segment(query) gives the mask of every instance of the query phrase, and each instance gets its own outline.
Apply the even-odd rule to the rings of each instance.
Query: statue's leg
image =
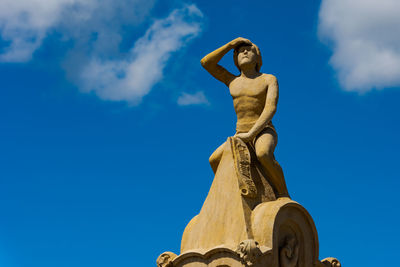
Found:
[[[225,142],[217,148],[212,154],[209,159],[210,164],[212,169],[214,173],[215,174],[219,164],[222,157],[225,146],[227,143]]]
[[[269,128],[265,128],[257,137],[255,143],[255,152],[259,161],[265,170],[269,175],[273,186],[277,192],[277,197],[289,197],[288,191],[281,166],[277,162],[274,157],[274,150],[276,146],[277,142],[277,137],[275,132]]]

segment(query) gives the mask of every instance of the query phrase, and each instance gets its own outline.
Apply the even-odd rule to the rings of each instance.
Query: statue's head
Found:
[[[244,64],[254,64],[257,72],[259,72],[262,64],[262,60],[260,51],[258,47],[253,43],[251,45],[244,43],[235,48],[234,52],[234,56],[233,56],[236,67],[241,71],[241,66]]]

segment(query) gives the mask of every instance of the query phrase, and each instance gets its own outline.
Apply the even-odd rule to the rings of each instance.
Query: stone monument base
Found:
[[[288,198],[282,198],[277,200],[259,204],[251,213],[252,236],[248,239],[242,241],[234,246],[225,244],[212,248],[191,250],[185,251],[179,256],[171,252],[165,252],[158,257],[157,262],[157,267],[242,267],[246,266],[261,267],[341,267],[340,262],[334,258],[327,258],[321,261],[318,258],[319,249],[317,233],[313,220],[304,207]]]
[[[241,258],[239,253],[228,248],[220,247],[219,248],[215,248],[203,254],[194,252],[188,252],[178,256],[170,252],[163,253],[159,258],[157,267],[246,267],[250,266],[255,267],[268,267],[272,266],[272,254],[270,249],[263,252],[263,248],[259,248],[261,252],[255,263],[246,262]],[[315,267],[340,267],[341,265],[337,259],[333,258],[327,258],[323,260],[316,262]]]

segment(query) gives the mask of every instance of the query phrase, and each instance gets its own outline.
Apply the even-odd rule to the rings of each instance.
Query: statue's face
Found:
[[[250,64],[253,65],[253,64],[256,65],[257,58],[256,51],[255,47],[251,45],[241,46],[238,50],[238,56],[237,54],[238,63],[239,67]]]

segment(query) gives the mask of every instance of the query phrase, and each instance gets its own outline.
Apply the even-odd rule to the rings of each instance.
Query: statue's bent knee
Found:
[[[255,153],[259,161],[263,161],[265,160],[272,161],[274,160],[274,156],[273,151],[270,150],[270,149],[258,148],[260,149],[256,149]]]
[[[219,163],[222,157],[223,152],[225,147],[226,142],[225,142],[215,150],[209,158],[209,162],[215,174],[217,168],[218,168]]]

